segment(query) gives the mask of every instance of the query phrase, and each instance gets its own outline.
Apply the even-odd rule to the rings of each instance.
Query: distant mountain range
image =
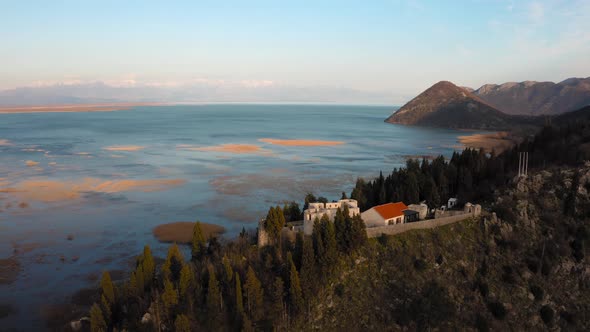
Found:
[[[479,97],[490,105],[503,112],[509,114],[538,115],[553,115],[575,110],[590,104],[590,77],[586,78],[570,78],[558,83],[527,81],[518,83],[514,82],[506,83],[500,85],[490,84],[484,85],[478,89],[473,91],[473,94]]]
[[[507,129],[514,126],[529,124],[538,124],[542,121],[533,115],[556,115],[579,109],[590,104],[590,78],[582,79],[572,78],[556,84],[549,82],[537,82],[507,83],[500,85],[485,85],[476,90],[464,87],[460,87],[448,81],[440,81],[407,103],[385,120],[386,122],[410,125],[419,125],[452,128],[479,129]]]
[[[113,103],[129,102],[138,103],[190,103],[213,102],[285,102],[302,103],[306,102],[331,103],[336,102],[365,104],[363,103],[391,104],[392,98],[388,92],[372,92],[346,88],[325,86],[307,87],[302,87],[280,84],[272,82],[230,81],[209,81],[205,80],[181,84],[165,85],[133,84],[129,86],[116,86],[107,84],[102,81],[70,84],[55,84],[40,86],[24,87],[0,91],[0,107],[18,106],[80,104]]]

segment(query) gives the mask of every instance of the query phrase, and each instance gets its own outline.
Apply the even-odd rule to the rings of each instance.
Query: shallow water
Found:
[[[382,121],[392,112],[393,107],[304,105],[197,105],[140,107],[125,111],[81,113],[0,114],[0,259],[16,255],[23,268],[17,280],[9,285],[0,285],[0,303],[13,303],[18,313],[0,320],[0,326],[39,329],[43,326],[39,313],[43,304],[64,302],[76,289],[96,285],[95,277],[104,269],[127,270],[135,257],[147,243],[161,256],[167,246],[156,242],[151,231],[154,226],[165,222],[199,220],[225,226],[232,237],[244,227],[255,228],[257,220],[264,216],[269,205],[288,200],[301,201],[307,191],[338,200],[342,191],[349,193],[357,176],[375,176],[380,169],[386,173],[403,164],[407,155],[450,155],[457,146],[458,131],[409,127],[387,124]],[[330,145],[294,146],[273,144],[263,138],[332,141]]]

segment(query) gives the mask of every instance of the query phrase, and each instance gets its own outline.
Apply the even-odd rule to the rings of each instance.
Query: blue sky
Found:
[[[496,0],[448,1],[189,1],[0,1],[0,90],[23,86],[98,81],[121,86],[144,84],[155,86],[178,86],[196,81],[244,85],[257,87],[275,84],[298,87],[336,87],[391,94],[397,98],[414,94],[441,80],[449,80],[461,85],[477,87],[485,83],[502,83],[508,81],[539,80],[559,81],[571,76],[582,77],[590,76],[590,1],[508,1]]]

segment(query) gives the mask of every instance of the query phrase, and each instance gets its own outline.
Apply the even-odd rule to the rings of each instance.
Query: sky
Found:
[[[366,98],[403,101],[441,80],[449,80],[459,85],[476,88],[484,84],[531,80],[544,81],[560,81],[569,77],[590,77],[590,0],[505,1],[501,0],[429,1],[422,0],[356,1],[222,1],[58,1],[0,0],[0,90],[29,86],[99,82],[114,86],[183,87],[197,83],[251,89],[281,86],[295,94],[301,89],[331,89],[344,95],[351,91],[366,92]]]

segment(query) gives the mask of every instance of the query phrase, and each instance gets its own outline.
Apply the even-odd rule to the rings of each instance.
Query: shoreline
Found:
[[[494,151],[497,154],[509,149],[520,142],[521,138],[508,131],[497,131],[499,132],[478,133],[467,135],[462,135],[457,137],[459,143],[469,148],[482,149],[486,152],[490,152]]]
[[[0,107],[0,114],[11,114],[34,113],[66,113],[89,112],[108,112],[113,111],[128,110],[134,107],[141,106],[151,106],[162,105],[162,103],[107,103],[103,104],[77,104],[55,105],[29,106]]]

